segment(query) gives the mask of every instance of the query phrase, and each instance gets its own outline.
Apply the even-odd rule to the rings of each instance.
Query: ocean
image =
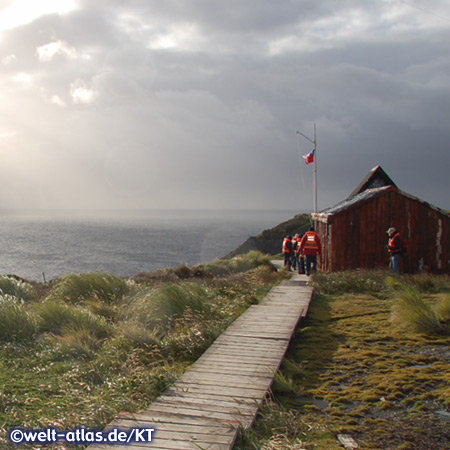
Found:
[[[244,242],[248,237],[257,235],[263,231],[293,217],[299,211],[194,211],[190,210],[162,211],[147,210],[143,211],[6,211],[0,212],[0,274],[13,274],[29,280],[46,281],[71,273],[105,272],[122,276],[130,276],[167,267],[176,267],[181,264],[193,265],[205,263],[224,256]]]

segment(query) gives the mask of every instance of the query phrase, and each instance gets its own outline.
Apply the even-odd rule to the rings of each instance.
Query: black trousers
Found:
[[[317,270],[317,255],[306,255],[306,274],[309,276],[311,272],[311,270],[314,272],[318,271]]]

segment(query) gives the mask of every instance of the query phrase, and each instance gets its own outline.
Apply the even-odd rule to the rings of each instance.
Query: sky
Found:
[[[450,6],[446,0],[161,0],[0,0],[0,208],[73,209],[284,209],[307,211],[313,208],[314,164],[306,165],[302,156],[310,152],[316,124],[318,209],[323,210],[346,198],[374,166],[381,165],[400,189],[443,209],[450,209]]]

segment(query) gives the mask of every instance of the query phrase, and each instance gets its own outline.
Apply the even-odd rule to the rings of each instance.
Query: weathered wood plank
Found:
[[[109,428],[149,427],[155,429],[153,443],[140,443],[132,446],[112,445],[91,445],[88,450],[191,450],[230,450],[235,440],[239,426],[251,426],[257,411],[272,383],[274,375],[281,363],[298,322],[308,309],[313,289],[303,286],[306,278],[294,274],[290,281],[272,289],[260,304],[251,306],[244,314],[228,327],[209,349],[169,388],[146,410],[135,414],[124,413],[109,424]]]

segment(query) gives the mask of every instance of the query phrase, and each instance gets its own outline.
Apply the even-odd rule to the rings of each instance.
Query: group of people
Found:
[[[283,241],[282,249],[284,257],[284,266],[288,267],[288,270],[298,270],[298,274],[305,274],[308,276],[313,272],[317,272],[317,257],[321,255],[322,250],[320,238],[315,231],[313,226],[302,236],[298,233],[293,236],[291,235],[286,236]]]
[[[313,272],[317,272],[317,258],[321,256],[322,252],[322,248],[320,238],[312,226],[303,236],[298,234],[286,236],[283,241],[282,250],[284,257],[284,265],[289,271],[297,269],[299,274],[305,274],[308,276]],[[386,248],[389,254],[389,267],[392,272],[396,273],[400,273],[400,262],[402,257],[406,251],[406,243],[396,228],[391,227],[386,231],[389,237]]]

